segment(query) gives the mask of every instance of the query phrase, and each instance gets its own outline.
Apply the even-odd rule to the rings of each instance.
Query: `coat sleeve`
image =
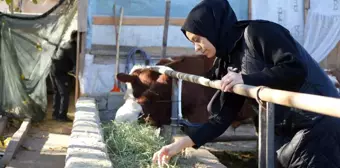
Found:
[[[300,56],[299,47],[300,47],[290,34],[289,31],[280,26],[275,24],[263,23],[257,23],[259,24],[249,25],[245,32],[245,39],[248,46],[250,54],[261,61],[263,61],[267,64],[274,65],[269,68],[265,68],[261,71],[247,74],[248,75],[243,74],[242,76],[244,83],[248,85],[259,86],[261,85],[279,89],[285,89],[285,86],[295,85],[303,82],[306,76],[306,71],[301,61],[299,60]]]
[[[213,116],[195,132],[188,135],[195,145],[192,147],[196,149],[208,142],[209,142],[215,139],[225,132],[226,130],[236,118],[237,114],[241,109],[245,101],[245,97],[231,93],[218,90],[212,99],[208,106],[208,110]]]

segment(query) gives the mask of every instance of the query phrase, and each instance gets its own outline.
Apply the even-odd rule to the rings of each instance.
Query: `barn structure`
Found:
[[[80,94],[103,93],[108,92],[114,84],[115,58],[116,49],[115,44],[115,24],[118,25],[119,15],[119,7],[124,7],[124,14],[121,32],[119,40],[121,56],[120,61],[120,71],[124,71],[127,53],[135,46],[143,50],[155,60],[161,58],[162,54],[163,32],[164,19],[166,2],[161,0],[151,1],[132,0],[128,1],[119,0],[115,1],[109,0],[84,0],[79,7],[80,19],[79,29],[84,32],[84,49],[80,57],[80,79]],[[273,21],[283,25],[290,30],[296,40],[302,44],[320,64],[324,68],[340,68],[340,53],[339,32],[340,26],[337,20],[339,17],[338,0],[329,0],[322,3],[316,0],[292,0],[285,2],[274,0],[228,0],[235,11],[239,20],[250,19],[264,19]],[[169,26],[167,36],[166,56],[171,56],[190,53],[193,53],[193,47],[185,38],[179,30],[186,16],[190,10],[199,0],[182,1],[178,0],[172,0],[170,8]],[[114,14],[112,6],[115,2],[117,6],[116,14]]]
[[[112,167],[106,153],[105,144],[101,135],[100,121],[107,119],[112,119],[112,110],[115,111],[123,102],[123,92],[110,93],[114,85],[116,69],[119,64],[119,72],[129,71],[133,63],[142,63],[148,62],[152,64],[161,58],[194,53],[192,44],[188,42],[179,30],[191,8],[201,0],[82,0],[77,1],[78,9],[78,15],[77,24],[79,32],[78,47],[75,97],[77,110],[70,142],[67,151],[66,167],[74,167],[81,162],[90,165],[95,163],[85,155],[94,148],[100,151],[94,155],[104,159],[97,162],[105,167]],[[340,68],[340,0],[285,0],[229,0],[239,20],[254,19],[264,19],[274,21],[288,28],[296,40],[307,49],[313,58],[324,68]],[[9,13],[18,8],[26,15],[34,15],[33,11],[37,13],[44,13],[57,4],[60,0],[42,0],[39,9],[34,5],[32,1],[14,0],[14,6],[9,8],[5,1],[0,1],[0,10]],[[117,40],[117,26],[122,20],[121,31]],[[119,7],[124,8],[123,19],[120,19]],[[81,144],[87,146],[91,150],[80,148]],[[120,45],[119,50],[116,49],[118,40]],[[16,149],[10,152],[12,157]],[[89,109],[94,110],[89,112],[83,109]],[[119,53],[119,57],[117,65],[117,53]],[[117,8],[113,11],[114,3]],[[137,48],[140,52],[136,54]],[[39,48],[36,44],[34,47]]]
[[[109,93],[115,84],[115,80],[116,66],[119,65],[119,72],[127,72],[131,66],[131,58],[134,54],[136,47],[145,52],[147,56],[140,54],[135,63],[144,63],[146,58],[151,63],[161,58],[193,53],[193,47],[185,38],[179,30],[184,21],[186,16],[190,10],[200,0],[191,0],[187,1],[175,0],[169,0],[165,1],[159,0],[152,1],[132,0],[128,1],[120,0],[113,1],[109,0],[84,0],[79,3],[79,10],[78,27],[82,34],[81,41],[77,72],[78,82],[76,90],[78,98],[81,95],[99,96],[106,97],[97,99],[98,106],[100,115],[108,111],[108,108],[117,109],[117,107],[108,107],[114,104],[118,105],[123,102],[110,97]],[[304,46],[314,59],[325,69],[334,68],[340,68],[340,24],[339,20],[340,16],[339,0],[327,0],[323,1],[313,0],[289,0],[285,1],[275,0],[229,0],[239,20],[250,19],[263,19],[273,21],[282,25],[288,29],[296,40],[303,46]],[[124,16],[122,20],[121,32],[118,41],[116,30],[120,20],[119,10],[113,11],[112,7],[115,3],[118,8],[123,6],[124,12]],[[117,41],[120,45],[119,60],[117,63]],[[170,15],[166,11],[166,4],[170,4]],[[123,97],[123,94],[116,93],[112,97]]]

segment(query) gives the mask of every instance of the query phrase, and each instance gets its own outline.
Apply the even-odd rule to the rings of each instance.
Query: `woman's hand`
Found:
[[[224,76],[221,80],[221,90],[224,92],[232,92],[232,89],[234,85],[238,84],[242,84],[244,83],[242,77],[243,76],[239,73],[234,72],[228,68],[228,72],[227,75]]]
[[[193,146],[194,145],[191,139],[187,136],[182,138],[181,138],[170,144],[162,147],[162,148],[153,155],[153,163],[158,164],[158,166],[163,166],[167,163],[168,163],[171,158],[172,157],[182,151],[184,148]]]
[[[157,152],[153,155],[153,163],[158,164],[158,166],[164,166],[164,164],[167,164],[171,158],[172,157],[181,151],[181,148],[175,143],[174,143],[164,146]]]

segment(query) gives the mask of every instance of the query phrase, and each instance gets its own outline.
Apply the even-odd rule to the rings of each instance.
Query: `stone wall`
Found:
[[[77,101],[76,106],[75,119],[74,119],[72,131],[70,137],[69,145],[67,150],[67,154],[65,160],[65,168],[112,168],[113,166],[109,158],[106,147],[101,126],[101,122],[98,116],[98,109],[94,98],[88,97],[80,97]]]

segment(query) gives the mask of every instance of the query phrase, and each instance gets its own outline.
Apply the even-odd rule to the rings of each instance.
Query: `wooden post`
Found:
[[[310,0],[304,0],[304,24],[306,24],[306,20],[308,13],[309,8],[310,10]]]
[[[164,29],[163,34],[162,51],[162,58],[165,58],[166,54],[167,42],[168,32],[169,22],[170,12],[171,0],[166,0],[165,16],[164,21]]]
[[[11,14],[14,14],[14,0],[11,1],[10,10]]]
[[[76,103],[79,96],[79,65],[80,53],[81,49],[80,44],[81,46],[80,42],[81,44],[81,37],[82,33],[78,31],[77,36],[77,48],[76,63],[76,72],[75,77],[76,75],[75,80],[75,103]]]
[[[1,116],[0,121],[0,135],[3,135],[3,132],[6,127],[8,121],[8,117],[6,116]]]
[[[86,40],[87,20],[87,16],[88,4],[88,0],[80,0],[82,1],[78,1],[78,28],[77,47],[76,67],[76,74],[75,95],[75,102],[77,102],[77,98],[78,100],[80,94],[79,93],[79,73],[82,73],[84,64],[84,60],[86,44]]]
[[[252,18],[252,0],[248,0],[248,20],[251,20]]]
[[[31,119],[25,119],[22,123],[20,127],[15,133],[9,143],[5,151],[5,153],[3,157],[1,158],[0,163],[0,167],[5,167],[13,158],[21,146],[23,142],[27,135],[28,131],[31,126]]]

